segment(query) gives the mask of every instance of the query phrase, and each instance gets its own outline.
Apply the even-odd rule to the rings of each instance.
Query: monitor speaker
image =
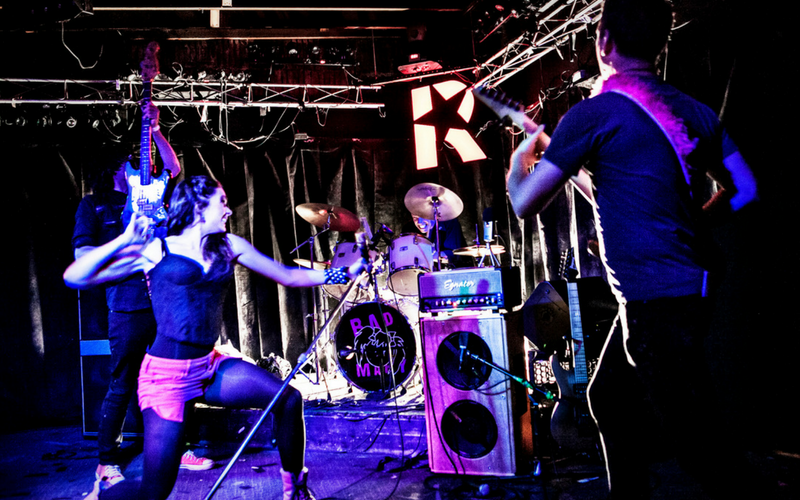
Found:
[[[79,322],[82,409],[83,437],[94,437],[98,436],[101,407],[110,383],[111,371],[111,359],[107,328],[107,309],[104,288],[79,291]],[[129,405],[123,430],[123,437],[143,437],[143,423],[137,400],[134,396]]]
[[[526,472],[532,455],[532,437],[528,398],[524,387],[510,379],[493,365],[519,377],[525,378],[524,341],[518,314],[477,314],[448,317],[422,318],[421,325],[423,343],[425,404],[429,462],[431,471],[437,473],[502,476],[511,476]]]

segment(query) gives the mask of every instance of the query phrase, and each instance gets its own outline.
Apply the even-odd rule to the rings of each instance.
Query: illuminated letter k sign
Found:
[[[450,144],[460,156],[464,163],[483,159],[487,157],[464,126],[471,119],[474,106],[474,96],[470,91],[463,92],[467,87],[464,83],[452,80],[418,88],[412,90],[412,107],[417,168],[418,170],[437,167],[437,129],[444,132],[444,141]],[[453,98],[460,93],[464,94],[460,104],[455,107]],[[431,91],[431,87],[436,91],[436,96]],[[436,106],[434,106],[434,97],[436,97]]]

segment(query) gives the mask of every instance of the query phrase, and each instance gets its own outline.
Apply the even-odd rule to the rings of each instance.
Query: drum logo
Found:
[[[354,347],[356,358],[356,377],[363,377],[380,376],[382,372],[386,374],[393,373],[405,373],[406,367],[405,341],[397,332],[389,328],[393,322],[393,317],[389,312],[382,314],[383,325],[375,314],[371,314],[367,317],[368,325],[363,325],[361,318],[350,318],[350,325],[354,334]],[[390,366],[395,367],[390,373]]]

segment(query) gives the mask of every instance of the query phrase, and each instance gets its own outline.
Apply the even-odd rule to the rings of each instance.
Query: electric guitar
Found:
[[[593,448],[598,440],[597,430],[589,411],[587,397],[587,388],[589,381],[578,290],[577,277],[578,272],[575,267],[573,250],[569,249],[563,260],[562,274],[567,281],[567,289],[571,337],[568,341],[568,349],[570,370],[565,370],[559,361],[557,353],[550,360],[559,390],[559,398],[553,409],[550,422],[551,434],[561,449],[576,452]]]
[[[474,96],[489,107],[501,120],[509,120],[524,131],[527,135],[538,134],[533,155],[539,160],[550,143],[550,138],[543,130],[545,125],[540,125],[535,122],[525,113],[526,109],[524,105],[511,99],[499,90],[485,86],[478,86],[471,89]],[[576,176],[571,177],[570,181],[593,206],[595,202],[592,193],[592,182],[589,173],[582,168]]]
[[[126,176],[128,187],[128,194],[125,207],[122,214],[123,227],[126,227],[133,215],[139,213],[143,214],[150,218],[152,222],[151,227],[155,230],[163,230],[167,216],[164,204],[164,198],[170,178],[170,173],[165,170],[157,177],[153,178],[153,170],[154,166],[152,144],[151,120],[148,113],[142,119],[140,147],[140,164],[138,169],[134,169],[129,161],[126,165]],[[150,104],[152,92],[152,82],[159,71],[157,56],[160,46],[155,42],[150,42],[145,50],[145,55],[140,65],[142,71],[143,93],[142,105],[145,110]]]

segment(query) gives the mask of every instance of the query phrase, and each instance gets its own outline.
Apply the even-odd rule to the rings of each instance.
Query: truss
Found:
[[[537,29],[533,32],[525,32],[501,50],[476,67],[420,74],[367,86],[349,86],[298,84],[265,84],[240,82],[230,78],[214,81],[186,80],[157,80],[153,82],[153,102],[159,106],[211,107],[216,106],[226,109],[247,108],[374,109],[384,108],[384,104],[367,99],[389,84],[468,71],[481,75],[475,85],[497,86],[560,47],[569,44],[572,37],[598,21],[603,0],[548,0],[537,11]],[[129,79],[107,80],[57,80],[0,78],[0,105],[16,106],[34,104],[54,106],[80,105],[109,106],[136,106],[140,104],[142,89],[142,80],[135,76]]]
[[[486,61],[478,68],[489,73],[477,80],[476,85],[496,86],[510,78],[551,52],[559,50],[559,46],[568,44],[572,36],[586,29],[598,20],[602,5],[602,0],[593,0],[586,2],[566,2],[553,0],[540,8],[541,17],[538,22],[538,30],[533,33],[528,32],[524,33]]]
[[[264,84],[229,81],[157,80],[152,82],[152,102],[158,106],[195,107],[249,108],[344,109],[376,109],[384,107],[383,103],[372,101],[364,96],[374,97],[380,86],[348,86],[301,84]],[[0,78],[0,104],[16,106],[29,105],[65,106],[70,105],[114,106],[139,106],[142,95],[142,82],[140,78],[125,80],[68,80]]]

